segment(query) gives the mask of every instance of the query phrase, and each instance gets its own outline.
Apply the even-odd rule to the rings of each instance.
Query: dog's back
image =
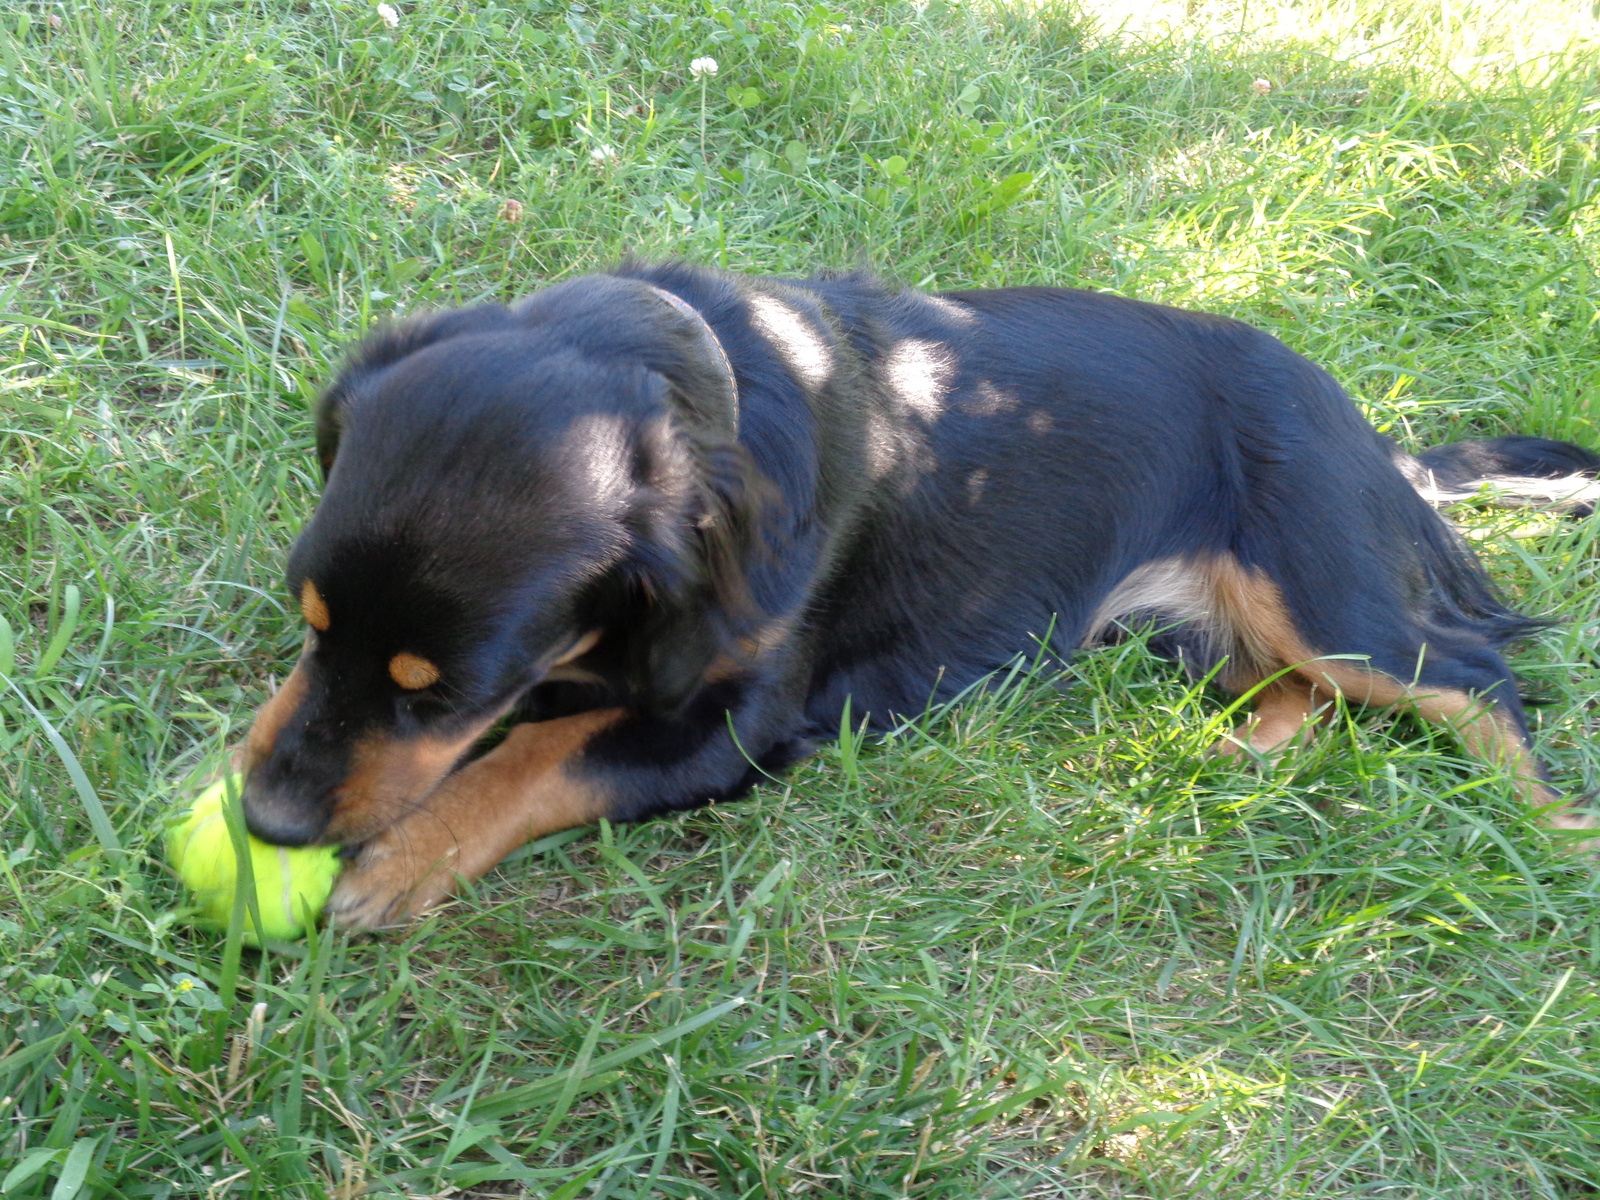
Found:
[[[1401,468],[1411,461],[1374,430],[1329,376],[1269,335],[1236,321],[1081,291],[1027,288],[923,296],[903,292],[841,302],[840,291],[878,287],[854,278],[817,285],[835,313],[855,311],[875,350],[877,473],[895,502],[869,509],[850,552],[814,602],[812,625],[821,654],[811,712],[821,728],[847,696],[885,721],[963,687],[1044,639],[1063,656],[1126,618],[1193,628],[1166,639],[1200,672],[1249,649],[1221,628],[1215,588],[1197,576],[1195,564],[1225,561],[1272,579],[1308,647],[1360,646],[1384,671],[1411,673],[1421,645],[1458,641],[1492,648],[1536,627],[1500,601],[1465,546],[1419,496]],[[1586,450],[1523,438],[1522,455],[1592,465]],[[1466,443],[1448,450],[1452,464],[1482,446],[1477,465],[1506,464],[1502,443]],[[1497,687],[1495,679],[1469,672],[1458,687]]]

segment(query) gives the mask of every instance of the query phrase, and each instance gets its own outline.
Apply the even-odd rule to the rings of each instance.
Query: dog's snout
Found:
[[[328,825],[328,816],[325,806],[295,800],[260,784],[253,778],[246,781],[242,799],[247,827],[252,836],[271,844],[292,847],[306,846],[316,842]]]

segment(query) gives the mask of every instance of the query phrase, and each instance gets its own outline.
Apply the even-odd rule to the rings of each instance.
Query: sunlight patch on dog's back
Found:
[[[910,487],[910,479],[937,469],[937,463],[928,444],[928,439],[919,422],[906,419],[899,414],[878,409],[869,413],[864,431],[864,447],[866,451],[869,475],[874,480],[881,480],[901,469],[909,472],[906,487]]]
[[[994,416],[1013,412],[1020,406],[1020,400],[1015,390],[1003,390],[988,380],[980,380],[965,399],[957,403],[961,412],[977,416]]]
[[[819,334],[805,314],[775,298],[761,293],[752,293],[747,298],[752,325],[769,341],[785,362],[808,388],[817,389],[826,384],[834,370],[834,355],[825,338]]]
[[[953,357],[945,344],[924,339],[907,338],[896,343],[888,355],[885,366],[885,375],[895,396],[904,406],[926,422],[936,421],[944,410],[955,367]]]
[[[964,326],[970,326],[978,324],[979,319],[976,313],[969,307],[945,296],[935,294],[923,296],[923,300],[928,306],[937,310],[946,318]]]
[[[971,472],[966,476],[966,493],[968,506],[975,508],[980,504],[987,486],[989,472],[985,467]]]

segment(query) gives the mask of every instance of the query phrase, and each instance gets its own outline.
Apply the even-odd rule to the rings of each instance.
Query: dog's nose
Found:
[[[299,847],[309,845],[317,839],[326,823],[322,820],[299,815],[271,812],[264,814],[247,810],[246,819],[248,830],[254,837],[271,844],[289,847]]]
[[[247,780],[242,797],[247,828],[254,837],[271,844],[289,847],[306,846],[316,841],[326,827],[328,816],[317,806],[297,803],[275,795]]]

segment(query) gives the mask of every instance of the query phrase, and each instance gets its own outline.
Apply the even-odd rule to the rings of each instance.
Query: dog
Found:
[[[1042,644],[1060,656],[1139,624],[1160,628],[1154,644],[1233,695],[1255,695],[1254,712],[1218,750],[1273,754],[1308,736],[1332,700],[1405,707],[1448,728],[1558,830],[1594,827],[1549,785],[1501,648],[1540,625],[1504,603],[1454,529],[1430,504],[1498,487],[1500,500],[1592,509],[1600,458],[1573,444],[1518,437],[1443,446],[1412,458],[1376,432],[1329,375],[1264,332],[1234,320],[1079,290],[1025,287],[925,295],[858,273],[793,280],[753,278],[676,263],[627,262],[609,272],[559,283],[508,307],[490,304],[415,318],[363,341],[319,403],[315,434],[326,490],[289,556],[287,582],[308,630],[299,663],[257,716],[242,750],[248,828],[276,845],[340,844],[348,862],[327,908],[332,920],[357,928],[387,927],[420,913],[530,839],[599,820],[630,821],[738,797],[837,732],[846,702],[878,728],[919,713]]]

